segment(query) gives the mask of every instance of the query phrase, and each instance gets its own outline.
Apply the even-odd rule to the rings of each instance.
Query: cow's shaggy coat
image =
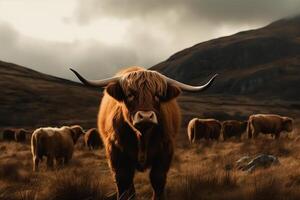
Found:
[[[228,121],[222,121],[222,132],[224,141],[229,138],[234,137],[241,139],[242,133],[244,133],[246,131],[248,122],[246,121],[226,120]]]
[[[218,120],[212,119],[203,119],[193,118],[189,123],[187,129],[188,137],[190,142],[193,143],[200,140],[200,139],[204,139],[208,140],[210,139],[214,140],[218,140],[220,136],[221,130],[221,124]]]
[[[39,162],[43,159],[43,156],[47,157],[47,167],[53,170],[54,160],[55,159],[58,165],[61,166],[64,164],[67,164],[72,157],[74,148],[74,145],[81,134],[83,134],[83,130],[80,126],[76,125],[71,127],[65,126],[58,128],[47,127],[45,128],[40,128],[34,131],[31,138],[31,147],[33,159],[33,171],[38,171]]]
[[[257,137],[259,133],[268,134],[272,134],[277,140],[280,136],[280,133],[284,131],[291,132],[293,129],[293,121],[291,118],[283,116],[272,114],[256,114],[250,116],[248,122],[248,124],[247,128],[248,138]]]

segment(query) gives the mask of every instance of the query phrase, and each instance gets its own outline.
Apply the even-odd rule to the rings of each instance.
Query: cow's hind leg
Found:
[[[53,170],[54,167],[53,158],[54,160],[53,156],[47,156],[47,168]]]
[[[33,159],[33,171],[37,172],[38,170],[39,162],[39,158],[36,156],[34,156]]]

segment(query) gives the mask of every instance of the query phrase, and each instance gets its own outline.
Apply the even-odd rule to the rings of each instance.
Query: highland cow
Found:
[[[212,119],[202,119],[194,118],[189,122],[187,130],[188,134],[189,141],[192,143],[196,143],[195,142],[200,140],[203,139],[209,140],[210,139],[214,140],[218,140],[220,136],[221,128],[221,124],[218,120]]]
[[[14,138],[16,142],[25,142],[26,140],[26,134],[29,132],[23,129],[16,129],[15,132]]]
[[[259,133],[268,134],[270,134],[277,139],[280,137],[280,133],[283,131],[291,132],[293,129],[293,121],[291,118],[273,114],[256,114],[250,116],[248,122],[247,130],[248,136],[248,138],[255,138],[257,137]]]
[[[31,148],[33,159],[33,171],[38,171],[39,161],[43,159],[43,156],[47,157],[47,168],[53,169],[54,164],[53,162],[56,158],[57,165],[60,166],[67,164],[72,157],[74,149],[74,146],[78,138],[84,133],[82,128],[77,125],[69,127],[67,125],[60,128],[54,128],[50,127],[40,128],[34,131],[31,138]]]
[[[84,136],[85,146],[89,148],[90,150],[95,149],[99,149],[97,148],[103,147],[103,145],[102,141],[100,137],[100,135],[96,128],[92,128],[90,129],[86,132]]]
[[[222,123],[222,132],[224,141],[229,138],[233,137],[237,137],[237,138],[241,139],[242,133],[244,133],[246,131],[248,122],[246,121],[242,121],[242,122],[234,120],[227,120]]]
[[[6,141],[14,141],[15,139],[15,129],[5,129],[4,131],[3,129],[2,136],[3,140]]]
[[[135,190],[133,181],[135,170],[144,171],[150,167],[150,180],[153,190],[153,199],[163,199],[167,175],[171,164],[174,150],[174,139],[179,129],[180,123],[180,111],[176,99],[182,90],[189,91],[202,91],[210,86],[215,76],[205,85],[195,87],[178,82],[163,75],[155,71],[148,70],[138,67],[131,67],[119,73],[114,77],[109,79],[94,81],[87,80],[75,71],[71,69],[82,82],[87,85],[97,87],[106,87],[102,100],[98,116],[98,125],[102,139],[105,145],[106,152],[111,170],[117,186],[118,199],[131,199],[135,197]]]

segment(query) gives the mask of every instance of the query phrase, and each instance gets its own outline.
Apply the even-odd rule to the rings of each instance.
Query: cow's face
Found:
[[[180,89],[176,86],[171,85],[166,82],[157,72],[149,71],[136,71],[125,74],[120,81],[113,83],[109,84],[106,89],[107,93],[114,98],[123,104],[123,114],[126,120],[138,129],[146,129],[150,126],[152,126],[159,123],[160,119],[160,104],[164,102],[168,101],[176,97],[180,94]]]
[[[84,130],[79,125],[76,125],[69,127],[71,132],[71,136],[75,145],[76,141],[77,143],[78,138],[82,135],[84,135]]]
[[[283,124],[284,128],[287,132],[291,132],[293,129],[293,120],[290,118],[286,117],[285,119],[284,117],[284,121]]]

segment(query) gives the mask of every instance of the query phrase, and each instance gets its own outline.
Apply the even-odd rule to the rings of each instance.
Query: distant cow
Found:
[[[25,142],[26,140],[26,134],[30,133],[24,129],[15,129],[15,138],[14,138],[16,142]]]
[[[223,139],[225,140],[231,137],[236,137],[240,139],[241,137],[242,133],[246,131],[248,122],[246,121],[242,121],[242,122],[234,120],[227,120],[222,123],[222,129]]]
[[[215,76],[205,85],[196,87],[184,84],[163,75],[158,72],[144,69],[140,67],[132,67],[122,71],[115,76],[109,79],[93,81],[87,80],[75,71],[73,71],[82,82],[87,85],[100,88],[106,87],[101,103],[98,118],[98,127],[106,149],[106,154],[108,158],[110,167],[116,183],[118,191],[117,199],[135,199],[135,190],[133,181],[135,170],[144,171],[150,167],[150,178],[153,191],[153,199],[163,199],[167,175],[171,164],[174,150],[174,140],[180,126],[180,111],[175,98],[180,94],[181,90],[197,92],[202,91],[210,86]]]
[[[27,134],[30,132],[24,129],[12,128],[10,129],[5,129],[3,132],[3,140],[8,141],[25,142],[26,140],[26,134]]]
[[[98,149],[98,148],[103,146],[103,144],[99,133],[96,128],[92,128],[90,129],[85,133],[84,138],[85,144],[90,150],[94,149]]]
[[[209,140],[207,139],[211,139],[218,140],[220,135],[221,129],[221,124],[218,120],[212,119],[201,119],[195,118],[191,120],[188,125],[188,131],[187,129],[189,140],[192,144],[193,143],[203,138]]]
[[[13,129],[5,129],[2,134],[3,134],[3,140],[6,141],[14,141],[15,139],[15,130]]]
[[[268,134],[272,134],[277,140],[280,136],[280,133],[283,131],[291,132],[293,129],[293,121],[291,118],[278,115],[270,114],[254,114],[256,115],[252,115],[249,117],[247,131],[249,139],[250,138],[254,137],[255,138],[257,137],[259,133]]]
[[[45,128],[40,128],[34,131],[31,138],[31,147],[33,158],[33,171],[38,171],[39,161],[43,159],[43,155],[47,157],[47,164],[48,168],[53,168],[53,160],[56,159],[57,165],[61,166],[68,163],[68,161],[72,158],[74,147],[74,145],[79,137],[83,134],[83,130],[80,126],[76,125],[71,127],[65,126],[58,128],[47,127]]]

